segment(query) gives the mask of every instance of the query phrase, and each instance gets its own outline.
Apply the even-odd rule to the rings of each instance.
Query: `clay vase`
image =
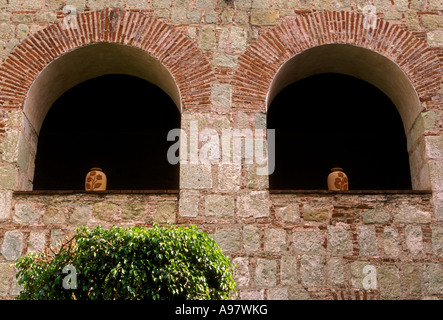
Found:
[[[348,190],[348,179],[346,174],[342,171],[344,169],[340,168],[332,168],[331,170],[332,172],[328,175],[327,182],[328,186],[328,190]]]
[[[90,172],[86,175],[85,186],[85,190],[88,191],[99,191],[106,190],[107,178],[105,174],[103,173],[101,168],[91,168]]]

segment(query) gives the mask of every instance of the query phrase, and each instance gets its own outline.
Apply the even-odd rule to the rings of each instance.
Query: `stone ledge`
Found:
[[[419,194],[427,194],[431,195],[433,191],[429,190],[351,190],[343,191],[321,190],[269,190],[270,194],[320,194],[341,195],[339,194],[348,195],[352,195],[357,194],[355,195],[376,194],[412,194],[410,195]]]
[[[102,194],[106,195],[111,194],[109,195],[116,194],[170,194],[178,196],[180,190],[115,190],[95,191],[73,190],[37,190],[33,191],[14,191],[12,195],[35,195],[66,194]]]

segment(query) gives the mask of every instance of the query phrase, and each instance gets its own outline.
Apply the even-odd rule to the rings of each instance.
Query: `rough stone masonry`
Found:
[[[236,265],[235,277],[241,299],[443,299],[443,117],[441,63],[443,56],[443,2],[439,0],[375,0],[378,27],[370,32],[363,27],[365,1],[355,0],[163,0],[0,0],[0,299],[12,299],[20,290],[15,279],[16,270],[10,267],[18,256],[41,250],[59,241],[77,226],[150,225],[154,223],[194,224],[211,234]],[[307,64],[296,65],[298,59],[323,50],[319,63],[335,45],[341,45],[345,57],[359,56],[366,62],[353,69],[384,90],[397,107],[404,123],[414,190],[404,192],[370,191],[329,192],[325,191],[280,192],[269,190],[268,176],[257,175],[255,163],[201,163],[180,165],[180,189],[175,192],[145,191],[128,191],[97,193],[51,191],[43,192],[32,191],[39,130],[45,115],[56,96],[87,79],[73,65],[79,55],[104,43],[112,54],[108,61],[127,61],[129,71],[152,81],[174,97],[181,112],[182,128],[189,136],[190,121],[198,121],[199,130],[247,129],[266,128],[267,97],[280,89],[292,74],[286,70],[298,70]],[[91,53],[85,60],[93,74],[100,75],[113,68],[112,64],[99,71]],[[367,287],[369,273],[364,270],[375,270],[376,282]],[[346,63],[337,63],[338,72],[351,72]],[[76,19],[76,29],[65,27],[71,19]],[[143,66],[146,59],[152,63],[152,72]],[[382,62],[379,69],[366,66]],[[306,69],[306,76],[315,71]]]

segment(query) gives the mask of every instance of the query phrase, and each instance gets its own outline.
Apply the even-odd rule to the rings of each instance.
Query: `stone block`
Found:
[[[421,16],[423,28],[427,31],[432,31],[437,30],[443,28],[443,16],[437,15],[433,15],[425,14]]]
[[[328,226],[328,250],[330,250],[332,254],[339,254],[344,255],[352,253],[352,233],[348,224],[338,223],[334,226]]]
[[[0,265],[0,297],[4,297],[4,296],[8,295],[11,285],[13,278],[13,268],[11,268],[11,263],[5,262],[1,262]]]
[[[377,255],[378,253],[375,226],[362,226],[358,227],[358,238],[360,253],[360,255],[366,256],[370,256]]]
[[[295,204],[290,204],[286,206],[282,207],[277,207],[275,210],[276,215],[277,219],[286,222],[294,223],[298,223],[300,220],[300,213],[299,206],[296,202]]]
[[[212,63],[214,67],[216,67],[235,68],[237,65],[238,61],[238,57],[234,55],[229,54],[222,52],[215,52],[213,55],[213,61]]]
[[[241,165],[237,164],[220,164],[218,167],[218,189],[223,192],[235,192],[240,189],[241,169]]]
[[[411,10],[420,11],[424,11],[425,0],[411,0],[410,7]]]
[[[387,299],[399,298],[402,294],[400,277],[399,271],[397,267],[385,266],[381,266],[377,268],[377,282],[379,291],[382,298]]]
[[[89,220],[89,214],[91,210],[92,212],[92,207],[88,205],[76,205],[73,212],[70,217],[69,220],[70,225],[75,226],[82,226],[87,224]]]
[[[99,202],[94,204],[93,209],[93,217],[97,218],[97,219],[109,222],[112,222],[119,218],[118,217],[120,213],[120,207],[116,204],[111,203],[107,202]]]
[[[432,31],[434,32],[429,32],[425,35],[427,35],[427,42],[429,46],[443,46],[443,32],[439,31]]]
[[[210,9],[214,8],[214,1],[212,0],[196,0],[195,3],[196,7],[199,8],[206,9]]]
[[[237,201],[237,212],[240,217],[252,217],[256,218],[269,217],[270,213],[270,202],[269,195],[268,191],[253,191],[245,190],[240,192]]]
[[[279,11],[277,10],[261,9],[252,9],[251,12],[251,24],[253,25],[266,26],[273,25],[277,24],[279,17]]]
[[[328,285],[343,287],[345,285],[345,281],[344,274],[345,276],[343,260],[341,258],[333,257],[328,260],[328,261],[326,265],[327,277],[327,281]]]
[[[246,50],[246,46],[248,37],[247,31],[243,28],[242,27],[232,26],[231,29],[230,36],[231,48],[235,50],[239,50],[242,51]]]
[[[293,243],[292,248],[294,253],[301,254],[309,253],[310,254],[320,254],[323,250],[323,245],[325,240],[324,237],[324,232],[320,230],[316,229],[295,229],[293,236]]]
[[[366,266],[370,266],[372,265],[370,262],[366,261],[356,261],[351,263],[350,264],[350,265],[351,284],[353,288],[362,289],[364,289],[363,285],[363,281],[367,275],[363,271]]]
[[[46,238],[47,232],[45,231],[31,231],[29,235],[27,253],[39,253],[45,248],[46,244]]]
[[[187,10],[184,8],[172,8],[171,11],[171,22],[175,24],[184,24],[188,23]]]
[[[392,7],[392,4],[390,0],[375,0],[373,3],[377,10],[377,11],[381,11],[385,12],[386,11],[390,11]]]
[[[42,222],[47,225],[56,224],[63,224],[67,223],[67,219],[64,212],[64,208],[56,206],[51,206],[47,207],[43,215]]]
[[[311,206],[313,205],[304,204],[303,209],[303,220],[308,221],[325,222],[329,219],[330,215],[330,210],[331,210],[330,206],[317,205]]]
[[[418,266],[410,264],[405,264],[402,268],[403,288],[407,295],[412,296],[417,296],[422,294],[422,276],[420,268]]]
[[[274,228],[265,229],[264,240],[264,250],[267,252],[277,253],[281,253],[285,252],[287,247],[286,240],[286,232],[284,229]]]
[[[188,14],[189,23],[194,24],[198,24],[201,22],[202,16],[202,11],[198,9],[189,9],[187,14]]]
[[[268,300],[288,300],[289,298],[288,292],[288,288],[270,288],[272,289],[268,289]]]
[[[222,218],[233,218],[234,214],[235,204],[233,196],[225,195],[211,194],[205,196],[205,215],[209,217]]]
[[[17,230],[12,230],[14,231],[7,231],[5,234],[1,248],[1,254],[9,261],[13,261],[19,257],[22,253],[23,249],[23,240],[24,236],[21,232]]]
[[[60,10],[62,10],[63,9],[65,0],[45,0],[44,2],[45,6],[44,8],[51,11]],[[90,0],[90,6],[97,0]],[[91,9],[92,10],[93,10],[92,6]],[[102,1],[104,0],[100,0]]]
[[[276,260],[259,258],[258,257],[255,272],[254,282],[257,287],[275,287],[277,282],[277,264]]]
[[[210,164],[180,164],[180,183],[181,189],[208,189],[212,188],[212,173]]]
[[[294,285],[294,286],[298,284],[297,269],[297,260],[295,256],[282,256],[281,261],[281,273],[280,277],[281,281],[281,285],[286,286],[290,286]]]
[[[425,138],[426,152],[426,157],[436,159],[443,158],[443,136],[426,136]]]
[[[409,0],[395,0],[395,6],[396,10],[400,12],[404,12],[408,10]]]
[[[313,0],[314,8],[319,11],[330,11],[334,9],[334,5],[332,0]]]
[[[53,247],[57,245],[63,240],[62,238],[62,234],[60,229],[51,229],[50,232],[50,246]]]
[[[260,237],[259,230],[256,226],[252,225],[247,225],[243,227],[243,248],[244,248],[246,252],[251,253],[256,252],[260,250]]]
[[[14,207],[14,211],[13,222],[23,225],[35,224],[39,222],[43,214],[43,212],[35,208],[31,207],[31,204],[27,202],[23,203],[17,203]]]
[[[3,139],[0,144],[0,149],[1,159],[7,162],[12,163],[17,161],[18,155],[18,148],[20,132],[15,130],[7,130],[5,134]]]
[[[301,285],[297,285],[288,288],[288,299],[291,300],[310,300],[310,295],[308,291],[304,289]]]
[[[443,0],[429,0],[428,2],[430,10],[436,11],[443,10]]]
[[[304,287],[311,287],[320,286],[324,284],[324,266],[325,262],[323,256],[313,255],[302,255],[300,262],[300,273],[301,281]]]
[[[249,289],[244,289],[239,291],[239,296],[240,300],[264,300],[264,289],[259,290]]]
[[[214,83],[211,88],[211,100],[213,108],[227,109],[231,108],[231,98],[232,92],[231,85],[229,84],[220,84]]]
[[[156,210],[154,214],[154,218],[153,221],[159,223],[169,223],[167,222],[175,223],[176,219],[176,214],[177,208],[176,203],[172,202],[159,202]]]
[[[394,223],[409,223],[414,224],[412,223],[418,224],[431,223],[431,212],[424,211],[419,208],[409,205],[399,205],[394,208]]]
[[[247,188],[253,189],[257,189],[261,190],[270,188],[269,187],[269,176],[267,175],[261,174],[263,169],[267,170],[266,165],[266,164],[262,165],[256,164],[246,164],[245,166],[244,164],[245,178],[245,184]]]
[[[197,216],[199,212],[200,192],[197,190],[182,190],[181,192],[180,190],[179,209],[179,215],[182,217],[195,217]]]
[[[12,190],[16,187],[15,186],[17,175],[17,169],[12,165],[0,165],[0,190]]]
[[[398,231],[394,228],[390,227],[386,227],[384,230],[383,239],[383,243],[384,253],[389,256],[394,257],[398,257],[401,251],[400,248],[398,240]]]
[[[0,190],[0,222],[3,221],[9,220],[11,216],[12,196],[12,191],[4,191]]]
[[[361,213],[361,216],[364,224],[384,224],[389,223],[391,218],[390,215],[389,211],[385,209],[369,209],[371,210],[366,210]]]
[[[423,235],[422,228],[419,226],[413,225],[409,225],[405,227],[405,239],[406,245],[409,251],[412,255],[418,255],[422,253],[424,249],[423,244]]]
[[[207,26],[202,27],[200,35],[200,49],[205,50],[214,50],[216,47],[216,38],[215,27],[211,25]]]
[[[443,220],[443,192],[434,192],[433,195],[434,208],[435,216],[438,220]]]
[[[236,283],[238,287],[248,287],[250,282],[250,274],[249,267],[250,263],[249,262],[249,258],[245,257],[237,257],[232,260],[232,264],[236,265],[233,276]]]
[[[432,234],[431,238],[433,253],[439,257],[443,257],[443,227],[439,227],[435,226],[432,229]]]
[[[222,248],[225,253],[233,253],[239,251],[241,246],[241,234],[240,229],[236,228],[226,228],[222,229],[217,229],[213,236],[218,245]]]
[[[143,203],[144,202],[136,201],[129,201],[125,203],[124,203],[121,208],[121,218],[124,219],[131,219],[129,220],[139,219],[143,215],[145,211],[145,207]]]
[[[433,295],[439,295],[443,294],[443,268],[440,264],[436,263],[425,263],[423,268],[423,272],[424,286],[428,294]]]
[[[19,24],[16,29],[16,34],[18,39],[25,39],[28,35],[30,30],[28,26],[24,24]]]
[[[79,12],[84,11],[86,6],[86,0],[67,0],[66,3],[66,5],[70,5],[75,7],[78,13]],[[145,0],[128,0],[128,6],[131,2],[132,3],[135,1],[147,1]]]

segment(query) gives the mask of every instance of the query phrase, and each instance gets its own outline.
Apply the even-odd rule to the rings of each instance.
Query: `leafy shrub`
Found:
[[[156,225],[149,229],[138,227],[122,228],[114,226],[107,230],[100,226],[91,230],[86,227],[78,228],[73,238],[64,242],[62,246],[51,251],[38,254],[31,254],[19,258],[16,263],[18,284],[23,285],[24,289],[16,299],[155,299],[229,299],[235,291],[235,283],[232,276],[232,267],[228,259],[213,239],[207,234],[198,230],[196,226],[182,227],[171,226],[163,227]],[[63,268],[71,264],[75,269],[77,277],[77,289],[65,289],[63,285],[69,272],[63,274]]]

